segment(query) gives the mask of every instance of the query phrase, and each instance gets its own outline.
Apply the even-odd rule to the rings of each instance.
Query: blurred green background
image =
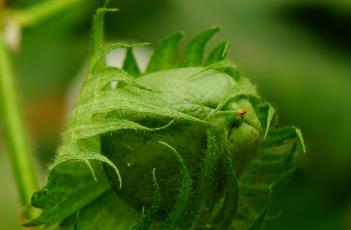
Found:
[[[166,35],[179,30],[186,32],[186,40],[204,29],[214,25],[220,26],[223,30],[213,39],[218,41],[227,40],[232,43],[230,55],[241,71],[255,83],[263,96],[275,105],[283,123],[294,124],[302,129],[305,138],[308,151],[294,177],[273,194],[271,216],[265,225],[265,229],[323,229],[328,230],[351,229],[351,2],[347,0],[296,0],[292,1],[280,0],[259,0],[255,1],[239,0],[118,0],[115,4],[121,11],[117,14],[108,16],[106,28],[108,40],[132,40],[155,43]],[[82,0],[79,4],[56,15],[31,28],[27,28],[22,31],[22,39],[19,50],[13,54],[14,67],[16,72],[18,89],[30,136],[36,155],[38,172],[42,182],[45,182],[46,167],[54,155],[67,114],[66,108],[67,94],[75,83],[85,63],[88,51],[89,33],[91,17],[99,0]],[[20,208],[5,144],[0,137],[0,229],[8,230],[19,229],[18,218]],[[11,8],[21,9],[45,0],[11,0],[6,3]]]

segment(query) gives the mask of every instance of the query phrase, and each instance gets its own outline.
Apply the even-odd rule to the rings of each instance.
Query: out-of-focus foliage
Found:
[[[218,1],[204,0],[169,0],[165,1],[141,0],[120,0],[120,14],[110,17],[107,24],[108,38],[120,38],[154,42],[171,31],[182,30],[195,33],[214,24],[223,27],[221,36],[230,40],[232,44],[231,56],[243,73],[251,78],[258,85],[262,94],[277,105],[282,119],[298,125],[304,132],[307,143],[308,153],[300,171],[290,184],[279,191],[273,202],[273,216],[281,211],[282,215],[271,224],[266,225],[267,229],[350,229],[351,210],[351,178],[351,108],[350,104],[351,92],[350,18],[351,6],[350,1],[344,0],[282,1],[284,0],[239,1],[225,0]],[[18,80],[27,110],[35,118],[31,125],[33,131],[43,130],[34,138],[38,154],[47,161],[53,154],[59,135],[62,108],[54,105],[62,103],[65,91],[85,61],[88,48],[88,36],[89,22],[96,2],[90,1],[78,8],[72,9],[23,32],[23,42],[20,52],[15,55],[15,67],[18,74]],[[10,4],[14,6],[30,5],[41,0],[9,0]],[[55,113],[60,119],[45,123],[47,109],[58,109]],[[48,102],[42,103],[43,97]]]

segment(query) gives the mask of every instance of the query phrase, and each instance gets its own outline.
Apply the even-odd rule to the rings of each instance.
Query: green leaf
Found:
[[[224,70],[230,68],[236,68],[235,64],[233,63],[229,60],[228,59],[224,59],[206,66],[199,71],[189,76],[189,78],[193,78],[199,75],[204,72],[208,71],[209,70]]]
[[[261,123],[264,128],[264,134],[263,138],[264,140],[267,136],[272,124],[273,121],[274,123],[275,114],[275,110],[273,106],[271,104],[267,103],[261,104],[263,103],[258,103],[260,104],[255,104],[255,110],[257,115],[260,120]]]
[[[226,58],[230,46],[229,42],[222,42],[224,43],[220,43],[216,48],[215,47],[209,55],[206,62],[206,66],[210,65],[223,60]]]
[[[154,202],[151,208],[147,211],[146,215],[134,226],[133,226],[132,230],[148,230],[150,227],[154,219],[156,214],[159,209],[160,199],[160,194],[159,187],[157,183],[155,171],[157,170],[155,168],[153,171],[153,177],[154,185],[155,189]]]
[[[295,127],[295,131],[299,142],[299,144],[301,148],[303,153],[306,153],[307,150],[306,149],[305,142],[304,144],[304,139],[302,133],[300,129]]]
[[[232,160],[228,157],[224,163],[225,163],[225,177],[226,183],[225,192],[225,196],[222,207],[221,208],[218,213],[214,219],[211,223],[211,226],[215,226],[216,229],[227,229],[231,226],[234,216],[236,213],[238,206],[239,197],[238,184],[235,173],[233,169],[233,165]]]
[[[216,144],[216,137],[215,132],[211,129],[207,129],[207,145],[206,154],[197,184],[195,189],[194,196],[190,205],[186,212],[185,217],[181,226],[185,229],[198,229],[208,224],[215,204],[218,200],[216,193],[216,189],[217,181],[215,180],[216,174],[216,169],[218,166],[218,159],[217,155],[218,151]]]
[[[233,62],[228,59],[223,59],[205,66],[203,71],[210,69],[221,71],[226,73],[233,77],[234,80],[238,82],[241,80],[243,80],[241,76],[239,71],[238,71],[237,67]],[[201,73],[200,71],[199,73]]]
[[[113,190],[108,190],[96,199],[81,209],[80,208],[78,218],[74,215],[64,220],[57,229],[66,229],[70,230],[74,228],[75,225],[78,230],[94,230],[99,229],[110,230],[123,229],[129,230],[133,227],[140,217],[140,213],[138,213],[121,199],[118,196]],[[75,203],[72,200],[71,203]]]
[[[285,127],[278,129],[272,129],[268,132],[267,136],[261,144],[257,153],[257,157],[252,161],[239,180],[240,197],[238,213],[236,219],[249,223],[254,220],[254,219],[262,208],[262,203],[267,203],[270,199],[271,191],[278,185],[286,181],[296,169],[301,153],[305,150],[300,146],[304,146],[298,131],[295,127]]]
[[[122,179],[121,177],[118,169],[107,157],[93,153],[85,152],[84,154],[78,155],[66,154],[58,155],[54,162],[50,167],[51,170],[58,166],[67,162],[78,161],[80,161],[84,163],[90,171],[93,177],[97,182],[97,177],[96,177],[94,169],[92,166],[91,161],[98,161],[102,162],[111,167],[112,167],[116,174],[119,180],[120,187],[122,187]]]
[[[56,167],[51,172],[48,181],[48,183],[45,187],[34,194],[32,198],[32,205],[43,210],[42,214],[37,218],[24,225],[27,226],[40,225],[44,224],[48,226],[58,223],[71,216],[75,216],[76,213],[90,203],[104,194],[110,187],[105,178],[104,172],[102,171],[101,164],[97,162],[95,163],[95,175],[98,180],[96,181],[91,174],[90,170],[85,166],[83,162],[71,161],[73,162],[67,162]]]
[[[240,179],[240,185],[242,194],[248,196],[258,194],[266,194],[270,193],[271,188],[285,180],[296,168],[299,158],[299,152],[298,144],[299,140],[294,128],[283,128],[285,129],[274,130],[270,131],[265,141],[263,141],[255,159],[250,165]],[[295,135],[287,136],[289,134],[293,134]]]
[[[156,71],[169,69],[175,66],[175,60],[176,56],[177,48],[179,42],[183,36],[183,33],[179,32],[168,37],[162,41],[160,43],[157,47],[152,56],[148,65],[146,72],[147,73],[155,72]]]
[[[176,227],[180,224],[188,206],[192,195],[192,181],[189,175],[185,165],[181,156],[177,151],[176,149],[164,142],[160,141],[158,142],[163,145],[171,151],[175,156],[179,165],[182,181],[181,180],[181,185],[177,199],[176,203],[172,209],[170,213],[168,218],[165,220],[160,229],[166,230],[171,229],[176,229]]]
[[[262,211],[253,222],[249,227],[248,230],[259,230],[262,226],[264,222],[266,215],[268,211],[268,208],[264,208]]]
[[[213,28],[203,32],[193,39],[189,44],[186,50],[183,60],[181,64],[183,66],[199,66],[203,64],[203,57],[206,45],[210,39],[215,33],[219,31],[219,28]]]
[[[126,56],[123,64],[123,68],[121,68],[131,75],[135,77],[138,77],[140,75],[140,71],[137,63],[133,53],[133,49],[131,48],[127,48]]]

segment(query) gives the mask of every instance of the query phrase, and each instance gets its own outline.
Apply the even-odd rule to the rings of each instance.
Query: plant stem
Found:
[[[4,129],[5,137],[6,137],[12,165],[18,189],[21,202],[24,205],[29,205],[32,193],[38,188],[37,177],[36,179],[34,168],[31,150],[30,150],[27,138],[23,124],[17,96],[19,92],[15,89],[14,76],[11,67],[11,62],[5,43],[3,29],[0,24],[0,112]]]
[[[26,9],[21,10],[12,12],[11,14],[11,18],[15,20],[17,24],[21,27],[28,27],[33,26],[39,22],[51,16],[60,11],[70,7],[83,1],[84,0],[53,0],[49,1],[45,1],[41,3],[39,3]]]

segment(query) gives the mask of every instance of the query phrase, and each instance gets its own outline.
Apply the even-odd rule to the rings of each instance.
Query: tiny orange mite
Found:
[[[239,109],[238,112],[239,115],[242,116],[246,114],[248,112],[244,109]]]

